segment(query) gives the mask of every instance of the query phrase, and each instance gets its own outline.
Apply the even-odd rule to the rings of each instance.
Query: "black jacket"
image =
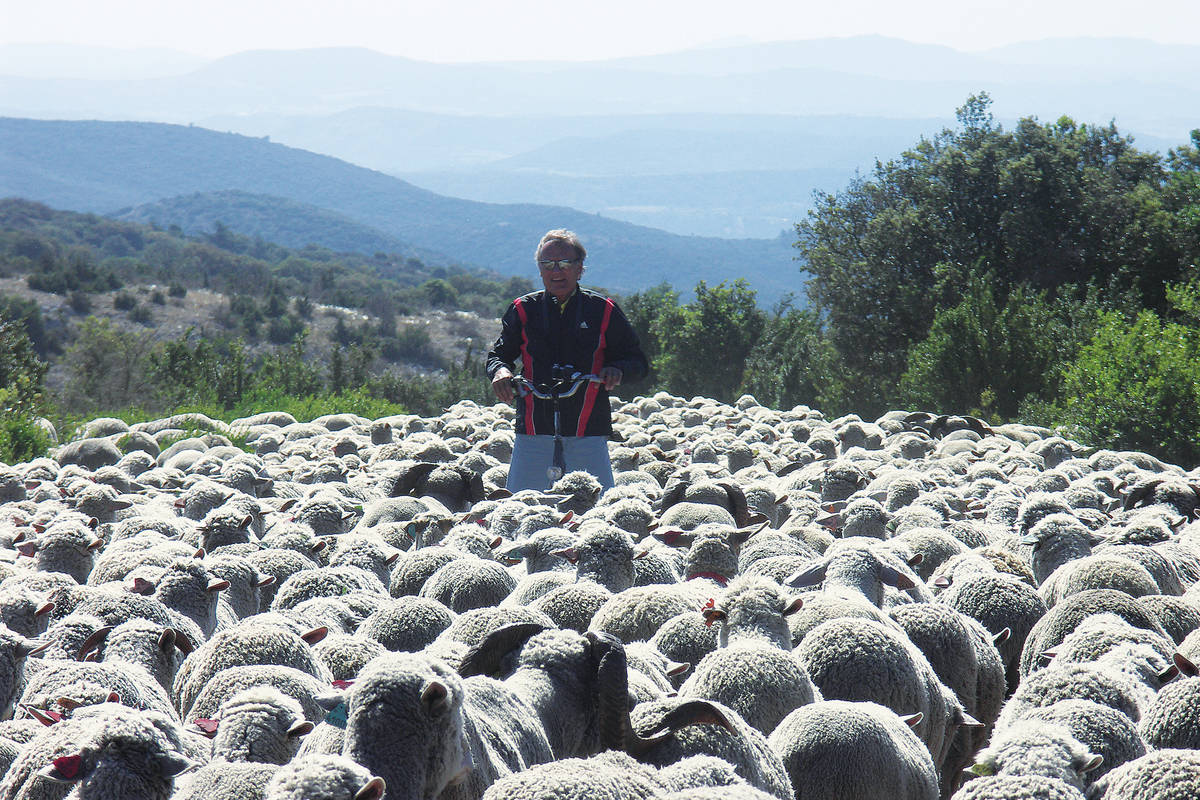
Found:
[[[514,365],[519,357],[522,364],[521,374],[536,385],[546,386],[552,378],[554,364],[562,365],[568,372],[597,373],[605,366],[614,366],[623,372],[622,383],[639,380],[648,373],[648,365],[633,329],[616,303],[602,295],[580,287],[561,312],[552,296],[543,291],[532,292],[512,302],[502,318],[502,331],[488,354],[487,373],[490,379],[503,366],[516,373]],[[559,401],[563,436],[609,435],[612,431],[609,396],[602,384],[589,383],[573,396]],[[516,433],[554,434],[552,402],[528,396],[517,400]]]

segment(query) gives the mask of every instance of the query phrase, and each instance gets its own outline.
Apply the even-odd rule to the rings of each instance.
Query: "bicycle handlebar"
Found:
[[[585,374],[576,372],[565,378],[556,380],[553,384],[540,387],[534,384],[522,376],[513,375],[511,379],[519,396],[523,397],[530,393],[539,399],[567,398],[573,396],[584,383],[603,383],[603,379],[594,374]],[[561,388],[568,385],[571,387],[565,391]]]

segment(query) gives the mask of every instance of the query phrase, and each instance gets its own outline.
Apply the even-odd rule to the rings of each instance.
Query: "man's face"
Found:
[[[575,249],[564,241],[551,241],[543,245],[538,254],[539,269],[545,290],[561,301],[571,294],[577,286],[583,270],[582,261],[578,259]],[[548,269],[540,262],[572,260],[565,270],[559,269]]]

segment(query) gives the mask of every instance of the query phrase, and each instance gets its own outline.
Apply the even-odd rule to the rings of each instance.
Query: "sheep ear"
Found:
[[[207,554],[205,548],[198,548],[193,555],[193,559],[204,559]]]
[[[313,730],[314,726],[312,722],[307,720],[304,720],[295,724],[288,729],[287,734],[288,736],[297,738],[307,735]]]
[[[906,563],[911,567],[916,567],[923,563],[924,559],[924,553],[917,553],[909,558]]]
[[[83,777],[83,759],[81,755],[62,756],[54,759],[52,763],[38,771],[38,776],[54,783],[73,783]]]
[[[36,554],[38,547],[37,541],[32,540],[27,540],[16,543],[16,549],[20,556],[32,557]]]
[[[207,584],[207,592],[218,592],[223,591],[229,588],[230,584],[229,580],[217,579],[213,579]]]
[[[21,642],[15,649],[15,654],[17,658],[23,658],[42,653],[49,648],[52,642],[34,639]]]
[[[81,645],[76,654],[76,661],[83,661],[89,652],[98,648],[100,644],[104,642],[109,633],[113,630],[113,626],[105,626],[98,629],[88,636]]]
[[[276,577],[274,575],[260,574],[256,578],[252,583],[253,588],[262,588],[273,585],[276,581]]]
[[[798,597],[791,600],[783,609],[782,614],[786,616],[796,613],[803,607],[803,599]]]
[[[1161,684],[1167,683],[1180,675],[1180,671],[1177,665],[1173,664],[1158,674],[1157,679]]]
[[[163,778],[172,778],[196,768],[199,765],[179,753],[173,752],[168,752],[158,756],[156,760],[160,768],[160,773]]]
[[[52,601],[47,601],[35,611],[35,616],[43,616],[53,611],[56,606],[56,603]]]
[[[101,538],[97,538],[88,544],[87,549],[90,551],[94,552],[100,549],[104,546],[104,540]]]
[[[911,728],[916,726],[922,722],[924,715],[922,712],[917,712],[913,714],[907,715],[901,717],[902,721]]]
[[[1076,767],[1076,771],[1082,775],[1092,771],[1100,767],[1103,762],[1103,756],[1098,754],[1090,754],[1078,760]]]
[[[375,776],[356,793],[353,800],[379,800],[383,797],[385,790],[385,783],[383,778]]]
[[[253,522],[253,514],[247,514],[242,520],[239,527],[242,529],[246,529],[250,528]]]
[[[908,576],[893,568],[886,566],[881,566],[880,575],[882,582],[901,590],[906,590],[914,588],[916,584]]]
[[[826,562],[823,561],[794,573],[784,581],[784,585],[797,588],[817,585],[825,580],[827,566]]]
[[[945,590],[952,585],[952,580],[951,576],[941,575],[933,579],[931,585],[936,588]]]
[[[552,555],[561,557],[573,564],[577,563],[579,558],[578,550],[573,547],[561,550],[553,551]]]
[[[541,623],[519,623],[505,626],[489,634],[485,638],[469,649],[462,659],[458,670],[460,677],[470,677],[476,675],[490,675],[499,671],[502,659],[509,653],[522,647],[528,639],[546,629]]]
[[[322,539],[318,539],[315,543],[310,546],[310,551],[314,553],[319,552],[323,550],[327,547],[327,542]]]
[[[1181,653],[1177,652],[1172,655],[1173,662],[1178,668],[1181,674],[1191,677],[1195,677],[1200,674],[1200,671],[1195,664]]]
[[[158,641],[158,648],[164,652],[173,653],[175,649],[175,631],[170,628],[165,628],[160,635]]]
[[[512,492],[511,492],[505,488],[498,488],[493,490],[486,495],[485,499],[490,500],[498,500],[512,497]]]
[[[690,662],[668,662],[666,670],[666,675],[673,677],[677,677],[687,673],[691,669],[692,665]]]
[[[448,691],[445,685],[437,681],[431,681],[422,692],[421,699],[421,703],[428,714],[441,714],[449,707]]]
[[[690,547],[694,539],[694,535],[677,529],[668,529],[670,530],[652,533],[653,538],[671,547]]]
[[[345,697],[343,691],[334,691],[329,693],[316,695],[313,699],[317,705],[327,712],[332,711],[345,702]]]
[[[1011,628],[1006,627],[993,636],[992,640],[994,645],[998,646],[1008,640],[1012,634]]]
[[[195,648],[194,644],[189,637],[182,631],[178,629],[173,629],[175,634],[175,645],[177,649],[185,654],[190,654]]]
[[[301,634],[301,638],[310,645],[314,645],[326,638],[328,631],[328,627],[324,626],[320,626]]]

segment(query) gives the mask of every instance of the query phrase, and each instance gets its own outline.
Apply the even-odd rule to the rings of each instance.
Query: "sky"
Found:
[[[0,0],[0,44],[68,43],[131,49],[155,46],[212,58],[252,49],[292,49],[335,46],[365,47],[388,54],[433,61],[587,60],[668,52],[714,43],[790,40],[874,34],[974,51],[1021,41],[1073,36],[1142,38],[1165,43],[1200,44],[1200,3],[1189,0],[1035,0],[775,0],[309,0]]]

